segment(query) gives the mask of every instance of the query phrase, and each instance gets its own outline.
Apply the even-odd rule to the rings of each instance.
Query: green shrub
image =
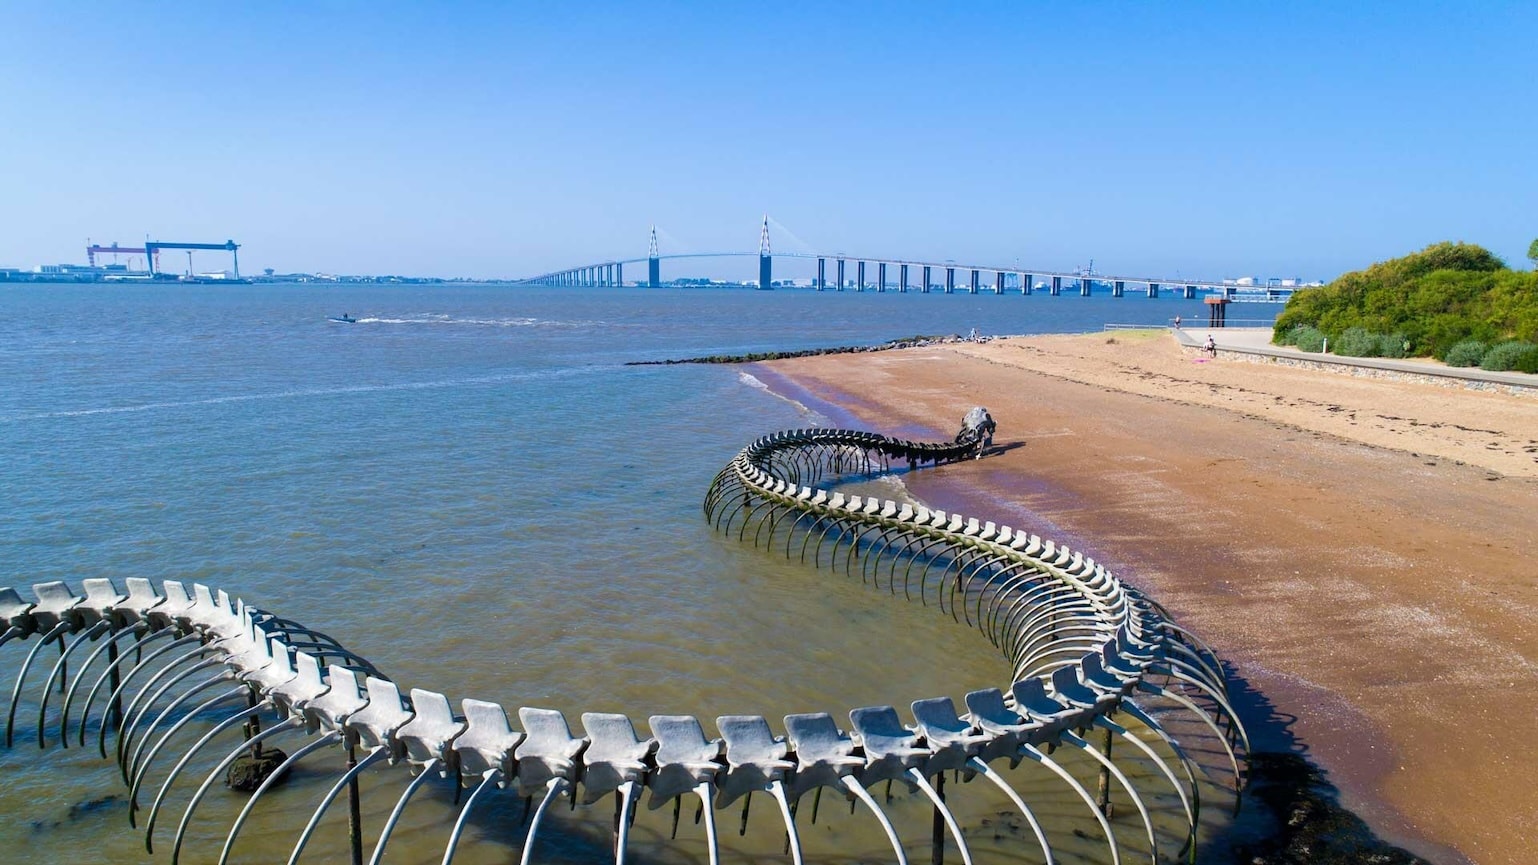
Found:
[[[1377,356],[1387,358],[1403,358],[1409,356],[1413,345],[1403,333],[1397,332],[1379,336]]]
[[[1538,345],[1526,341],[1514,340],[1492,346],[1484,355],[1479,365],[1481,369],[1489,371],[1524,371],[1521,366],[1538,367],[1538,360],[1534,360],[1534,355],[1538,355]]]
[[[1505,268],[1499,259],[1476,245],[1436,244],[1416,253],[1340,276],[1327,286],[1297,290],[1273,326],[1273,336],[1281,343],[1299,324],[1306,324],[1337,336],[1354,326],[1376,334],[1402,333],[1411,343],[1412,353],[1443,358],[1456,343],[1475,339],[1487,344],[1507,340],[1538,342],[1538,271],[1517,272]],[[1330,348],[1337,348],[1337,337],[1330,337]],[[1379,340],[1379,354],[1388,354]],[[1348,342],[1341,354],[1354,348]]]
[[[1348,327],[1332,345],[1333,353],[1340,356],[1357,357],[1372,357],[1377,356],[1380,337],[1360,327]]]
[[[1538,374],[1538,348],[1534,348],[1518,356],[1515,360],[1512,367],[1514,371],[1533,374]]]
[[[1292,344],[1303,351],[1317,353],[1322,351],[1326,337],[1324,333],[1316,328],[1308,325],[1300,325],[1292,330]]]
[[[1445,357],[1447,365],[1455,367],[1470,367],[1479,366],[1488,348],[1486,344],[1478,340],[1464,340],[1453,345],[1448,351]]]

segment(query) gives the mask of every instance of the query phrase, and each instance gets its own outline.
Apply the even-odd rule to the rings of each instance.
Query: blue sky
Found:
[[[0,267],[83,260],[83,241],[239,240],[243,268],[511,277],[609,257],[644,256],[649,225],[658,224],[671,251],[753,250],[763,212],[794,234],[775,236],[782,248],[1066,268],[1089,262],[1106,272],[1213,277],[1242,275],[1328,277],[1447,238],[1481,243],[1518,265],[1538,230],[1538,3],[1317,3],[714,3],[576,4],[201,3],[145,5],[6,2],[0,10]]]

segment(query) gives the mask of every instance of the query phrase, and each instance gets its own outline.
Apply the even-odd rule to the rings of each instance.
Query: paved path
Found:
[[[1272,328],[1218,328],[1188,327],[1171,328],[1171,332],[1183,346],[1201,348],[1210,334],[1219,350],[1287,360],[1302,361],[1323,365],[1377,370],[1517,388],[1538,392],[1538,375],[1515,372],[1493,372],[1475,368],[1448,367],[1436,361],[1420,359],[1359,358],[1306,352],[1290,346],[1271,345]]]

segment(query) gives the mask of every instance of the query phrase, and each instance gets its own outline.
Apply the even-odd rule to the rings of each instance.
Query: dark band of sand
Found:
[[[1347,802],[1384,836],[1436,861],[1526,864],[1538,843],[1538,741],[1533,728],[1538,709],[1538,400],[1206,358],[1182,352],[1166,334],[1155,333],[1036,338],[774,362],[767,368],[877,429],[950,436],[969,407],[985,404],[999,423],[998,445],[1024,444],[982,461],[946,467],[912,481],[919,497],[965,495],[955,508],[1065,539],[1148,591],[1207,641],[1264,695],[1256,705],[1273,734],[1256,749],[1299,749],[1328,770]]]

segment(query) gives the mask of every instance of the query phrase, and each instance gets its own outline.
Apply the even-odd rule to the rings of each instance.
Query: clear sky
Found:
[[[644,256],[649,225],[663,229],[665,251],[754,250],[763,212],[794,234],[776,234],[783,249],[1070,268],[1092,260],[1103,273],[1328,277],[1444,239],[1475,241],[1520,265],[1538,224],[1538,3],[764,3],[62,3],[9,0],[0,5],[0,267],[84,260],[84,241],[239,240],[244,269],[514,277],[610,257]]]

